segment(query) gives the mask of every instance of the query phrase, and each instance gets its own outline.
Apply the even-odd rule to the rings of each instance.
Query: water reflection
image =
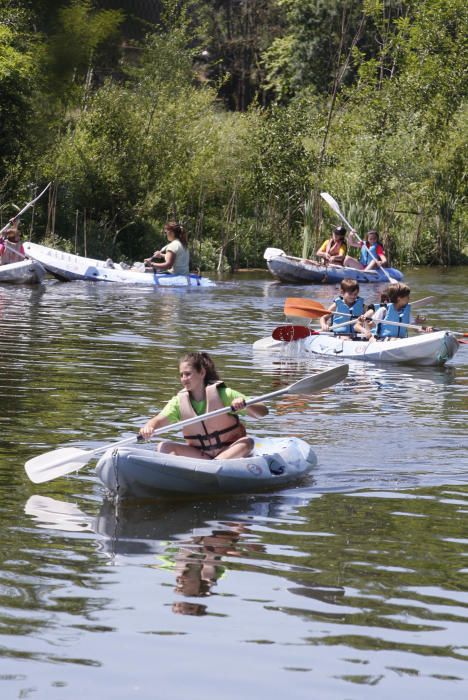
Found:
[[[0,571],[1,682],[13,697],[49,696],[52,688],[64,688],[67,699],[84,693],[130,697],[136,692],[127,672],[131,667],[146,699],[153,696],[156,658],[160,697],[182,696],[194,688],[209,699],[221,685],[213,682],[213,669],[219,674],[227,700],[239,696],[239,667],[251,694],[277,700],[293,689],[295,697],[306,700],[314,687],[329,697],[396,697],[409,695],[463,697],[467,674],[466,524],[468,477],[466,466],[466,390],[468,354],[465,346],[445,369],[351,364],[350,379],[319,394],[270,402],[270,414],[262,421],[248,421],[249,433],[268,436],[296,435],[310,443],[320,460],[308,486],[259,497],[132,504],[120,511],[103,501],[104,493],[90,466],[75,475],[39,486],[30,485],[22,467],[28,458],[60,446],[96,447],[133,433],[148,414],[158,411],[178,386],[177,359],[185,350],[206,349],[213,353],[224,378],[248,395],[257,396],[334,365],[327,357],[304,362],[297,358],[253,357],[252,343],[280,323],[285,296],[303,295],[328,303],[331,288],[282,288],[265,277],[250,276],[220,283],[209,295],[48,282],[39,289],[0,289],[0,515],[3,537]],[[462,304],[463,277],[429,271],[408,279],[416,296],[438,295],[427,314],[439,326],[461,327],[468,318]]]
[[[93,517],[86,514],[89,507],[32,496],[24,507],[44,536],[42,545],[52,552],[49,536],[59,537],[59,528],[81,542],[84,533],[95,549],[90,581],[100,572],[99,557],[112,565],[106,570],[130,585],[131,614],[135,614],[132,590],[143,576],[138,607],[145,609],[145,629],[160,634],[163,610],[176,615],[163,626],[164,638],[182,628],[176,619],[181,616],[225,620],[221,628],[232,639],[232,619],[235,610],[235,627],[240,647],[249,643],[249,658],[260,661],[265,645],[270,646],[271,675],[280,682],[283,694],[288,684],[278,673],[278,666],[310,671],[320,683],[342,682],[340,697],[347,697],[346,683],[371,687],[384,683],[394,689],[394,673],[405,668],[417,677],[443,680],[449,696],[455,682],[466,681],[468,602],[466,590],[466,518],[468,495],[467,488],[417,490],[408,493],[363,491],[354,495],[330,494],[315,499],[304,490],[266,498],[237,498],[205,501],[175,501],[119,507],[105,501]],[[116,591],[114,577],[100,578],[101,593],[97,600],[92,587],[81,598],[82,611],[92,610],[95,632],[100,620],[108,620],[112,610],[129,604],[121,587]],[[139,655],[147,642],[139,630],[133,641]],[[356,663],[366,667],[366,674],[356,672]],[[120,615],[111,616],[118,632]],[[216,657],[217,645],[210,647]],[[152,579],[162,586],[155,589]]]
[[[265,518],[275,517],[275,502],[241,498],[234,501],[204,502],[184,501],[114,505],[111,501],[104,501],[96,517],[92,517],[80,509],[77,504],[37,495],[32,495],[25,504],[25,513],[32,518],[39,528],[72,533],[90,531],[99,536],[98,548],[115,562],[116,556],[156,555],[157,563],[151,565],[157,569],[163,568],[172,572],[175,594],[188,598],[205,598],[211,595],[216,582],[226,573],[226,559],[240,558],[244,559],[264,551],[263,545],[253,540],[255,536],[248,522],[260,517]],[[201,615],[207,614],[207,605],[193,601],[174,601],[172,611],[180,614]],[[236,513],[241,516],[243,520],[232,519]]]

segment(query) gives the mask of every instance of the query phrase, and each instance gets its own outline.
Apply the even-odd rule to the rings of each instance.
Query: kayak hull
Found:
[[[344,279],[352,279],[362,283],[388,283],[388,278],[380,268],[375,271],[365,271],[347,267],[329,265],[328,266],[306,262],[299,258],[281,254],[267,258],[267,265],[270,272],[278,279],[283,282],[302,284],[334,284],[339,283]],[[399,281],[403,280],[403,274],[395,268],[385,268],[388,276],[393,279]]]
[[[306,442],[297,438],[256,439],[254,454],[249,458],[218,460],[201,460],[160,453],[151,448],[133,447],[111,448],[102,456],[96,467],[97,475],[112,496],[120,498],[152,498],[167,494],[213,494],[254,492],[293,485],[306,477],[317,463],[315,454]]]
[[[423,366],[442,366],[455,355],[459,348],[459,344],[454,334],[446,331],[436,331],[406,338],[385,340],[371,342],[363,340],[350,340],[345,338],[324,334],[311,335],[304,339],[291,342],[278,341],[271,338],[265,338],[255,342],[253,346],[254,350],[280,351],[288,347],[288,354],[294,354],[302,358],[312,355],[322,355],[363,361],[418,365]]]
[[[17,262],[4,265],[0,265],[0,283],[19,284],[38,284],[43,280],[46,274],[44,267],[34,260],[22,260]]]
[[[41,263],[48,272],[64,281],[83,281],[106,282],[154,287],[212,287],[216,285],[212,280],[194,274],[184,275],[175,275],[168,273],[157,274],[141,272],[123,268],[117,263],[112,263],[112,268],[104,261],[96,260],[68,253],[37,244],[26,242],[23,247],[29,257]]]

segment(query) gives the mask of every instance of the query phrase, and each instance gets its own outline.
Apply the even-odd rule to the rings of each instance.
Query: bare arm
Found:
[[[149,439],[155,430],[166,426],[170,424],[168,419],[160,414],[159,414],[148,420],[146,424],[140,429],[140,434],[144,439]]]
[[[165,262],[159,263],[151,263],[151,267],[157,271],[161,271],[169,269],[173,267],[175,260],[175,253],[172,251],[166,251],[165,256]]]
[[[333,313],[336,311],[336,303],[334,302],[328,309],[328,313],[320,317],[320,326],[322,330],[328,330],[329,326],[329,322]]]
[[[246,411],[248,415],[252,417],[259,418],[263,417],[268,414],[268,408],[262,403],[258,403],[247,407]],[[246,406],[245,398],[237,397],[232,401],[231,406],[234,411],[238,411],[243,410]]]

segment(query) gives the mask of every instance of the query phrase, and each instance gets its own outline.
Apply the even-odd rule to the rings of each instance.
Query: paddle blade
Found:
[[[295,341],[308,337],[313,333],[307,327],[298,325],[288,325],[275,328],[272,333],[272,337],[274,340],[278,340],[286,342],[290,342]]]
[[[25,464],[25,470],[30,480],[35,483],[42,483],[77,470],[82,468],[90,459],[90,452],[73,447],[71,448],[61,448],[38,456],[29,460]]]
[[[311,394],[334,385],[339,382],[345,379],[348,375],[349,365],[345,364],[303,379],[297,382],[289,387],[287,393],[292,394]]]
[[[323,314],[327,312],[327,309],[319,302],[310,299],[298,297],[288,297],[285,301],[285,306],[295,307],[299,308],[313,311],[314,310],[319,311]]]
[[[285,315],[309,318],[319,318],[325,314],[328,313],[326,308],[319,302],[308,299],[290,297],[285,299],[284,311]]]
[[[341,216],[341,212],[338,204],[336,201],[329,193],[325,192],[321,192],[320,195],[335,212],[336,213],[340,216]]]
[[[287,316],[306,318],[311,319],[315,319],[319,318],[324,315],[325,311],[316,310],[287,305],[285,305],[284,310],[284,314]]]

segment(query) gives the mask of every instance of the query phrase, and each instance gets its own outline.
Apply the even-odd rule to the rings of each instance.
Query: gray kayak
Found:
[[[268,438],[256,439],[254,453],[248,458],[217,460],[201,460],[160,453],[147,446],[111,448],[101,457],[96,467],[97,475],[112,496],[120,498],[151,498],[170,493],[189,494],[212,494],[253,492],[292,485],[298,482],[308,475],[317,462],[315,453],[304,440],[293,438]]]
[[[0,283],[17,284],[38,284],[43,280],[46,274],[46,270],[37,261],[27,259],[16,262],[3,265],[0,265]]]

